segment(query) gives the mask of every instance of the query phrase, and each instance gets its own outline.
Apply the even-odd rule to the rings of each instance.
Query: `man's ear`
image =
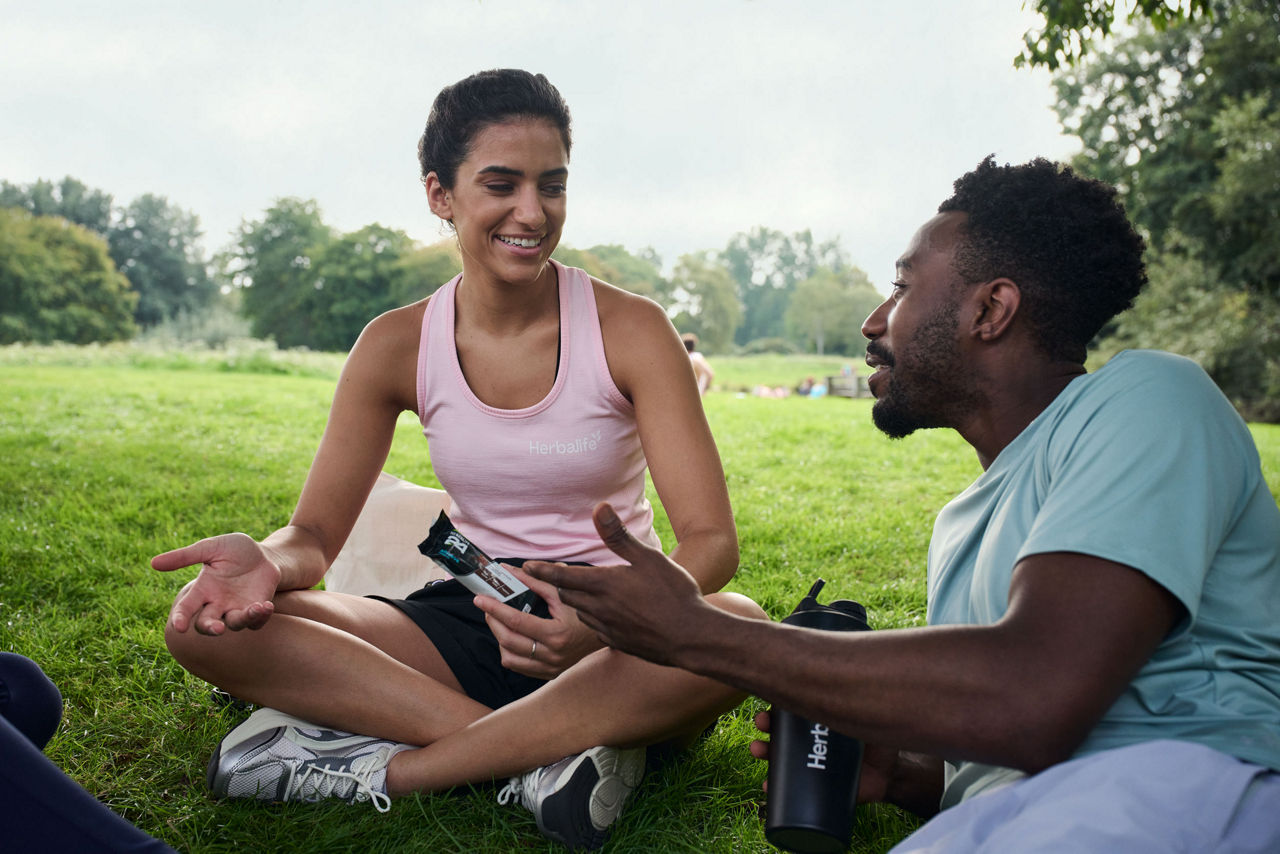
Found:
[[[997,340],[1009,331],[1019,310],[1021,296],[1020,289],[1015,282],[1007,278],[999,278],[979,284],[972,295],[977,304],[972,329],[976,337],[983,341],[991,342]]]
[[[424,180],[424,184],[430,209],[436,216],[445,221],[452,221],[453,216],[452,209],[452,196],[442,185],[436,172],[432,171],[428,173]]]

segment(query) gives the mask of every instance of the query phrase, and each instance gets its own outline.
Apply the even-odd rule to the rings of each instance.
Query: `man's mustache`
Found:
[[[894,357],[890,351],[878,342],[873,342],[868,344],[865,351],[867,355],[875,358],[883,364],[889,367],[893,367],[895,363]]]

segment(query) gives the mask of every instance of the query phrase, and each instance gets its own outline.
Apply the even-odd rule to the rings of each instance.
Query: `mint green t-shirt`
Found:
[[[1262,475],[1258,453],[1246,425],[1204,372],[1188,359],[1155,351],[1125,351],[1095,373],[1078,377],[994,460],[989,469],[943,509],[935,523],[928,560],[928,623],[990,625],[1006,613],[1012,569],[1024,556],[1061,551],[1082,553],[1134,567],[1170,591],[1185,607],[1187,616],[1168,636],[1079,748],[1076,756],[1162,737],[1197,742],[1242,759],[1280,770],[1280,512]],[[1018,774],[1010,770],[962,762],[948,768],[944,807]]]

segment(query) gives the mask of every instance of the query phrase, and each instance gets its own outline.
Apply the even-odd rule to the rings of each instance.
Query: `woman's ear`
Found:
[[[972,330],[980,340],[989,342],[997,340],[1008,332],[1019,310],[1021,296],[1020,289],[1015,282],[1007,278],[998,278],[978,285],[973,296],[978,303]]]
[[[442,185],[436,172],[432,171],[423,179],[430,209],[434,215],[445,221],[452,221],[453,216],[452,207],[452,194]]]

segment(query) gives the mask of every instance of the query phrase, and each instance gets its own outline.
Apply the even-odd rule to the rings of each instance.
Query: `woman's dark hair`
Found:
[[[560,132],[567,154],[571,149],[571,119],[567,105],[557,89],[542,75],[515,69],[496,69],[477,73],[443,89],[435,99],[424,131],[418,143],[418,153],[422,180],[434,170],[445,189],[453,189],[458,167],[467,155],[475,135],[485,127],[513,119],[544,119],[551,122]]]
[[[1108,321],[1130,306],[1147,281],[1143,259],[1144,241],[1131,225],[1112,185],[1075,174],[1072,169],[1040,158],[1019,166],[998,166],[990,155],[977,168],[955,181],[954,195],[939,205],[938,212],[961,211],[968,216],[952,263],[966,284],[1005,277],[1014,281],[1022,291],[1024,307],[1039,345],[1051,358],[1083,363],[1088,344]]]

